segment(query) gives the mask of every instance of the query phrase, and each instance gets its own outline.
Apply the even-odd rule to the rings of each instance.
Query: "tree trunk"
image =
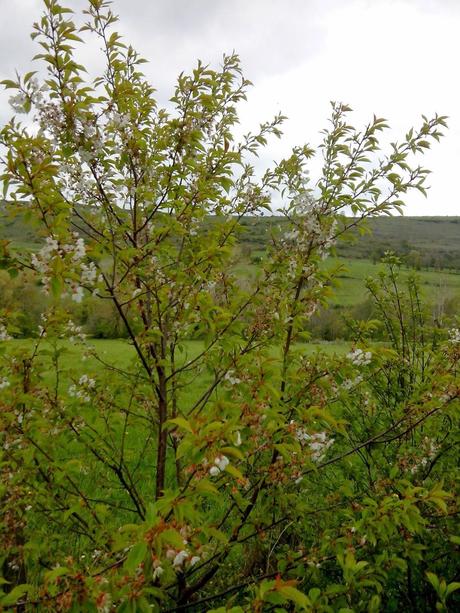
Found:
[[[159,421],[157,443],[156,483],[155,494],[155,499],[158,500],[163,494],[165,483],[166,454],[167,450],[167,430],[165,426],[165,423],[168,418],[167,411],[167,390],[166,377],[163,368],[158,368],[159,382],[159,394],[158,415]]]

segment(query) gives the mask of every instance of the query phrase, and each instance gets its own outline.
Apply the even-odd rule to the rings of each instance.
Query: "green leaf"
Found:
[[[0,603],[2,606],[6,606],[15,605],[19,599],[27,593],[33,590],[32,586],[28,584],[22,584],[17,586],[6,595],[1,598]]]
[[[203,494],[210,494],[217,495],[219,494],[219,490],[207,479],[201,479],[195,483],[195,491],[196,491]]]
[[[439,587],[439,581],[438,577],[434,573],[427,571],[426,576],[428,580],[431,584],[437,593],[438,593]]]
[[[171,424],[176,425],[183,429],[187,430],[188,432],[193,433],[193,430],[189,422],[184,418],[180,416],[167,420],[166,425],[167,425]]]
[[[45,576],[46,582],[52,583],[53,582],[59,577],[65,575],[69,572],[69,568],[63,566],[59,566],[46,573]]]
[[[244,475],[235,467],[231,464],[230,464],[226,466],[225,471],[237,479],[242,480],[244,480]]]
[[[448,596],[455,591],[459,589],[460,589],[460,582],[451,582],[453,583],[448,584],[446,591],[446,596]]]
[[[142,542],[136,544],[132,547],[124,564],[124,568],[128,571],[133,572],[144,560],[146,556],[147,552],[147,542]]]
[[[11,80],[2,80],[0,83],[2,85],[7,89],[19,89],[19,84]]]
[[[51,289],[52,293],[55,298],[59,298],[61,296],[62,292],[62,281],[57,277],[52,277],[51,282]]]
[[[27,72],[24,77],[24,83],[26,83],[38,72],[36,71],[30,71],[32,72]]]
[[[311,588],[308,593],[308,596],[313,604],[317,601],[321,594],[321,590],[320,589],[315,587],[316,588]]]
[[[277,590],[282,595],[302,608],[307,609],[311,604],[311,603],[308,597],[296,588],[292,586],[284,586]]]
[[[233,457],[240,460],[244,460],[245,458],[244,454],[242,453],[240,449],[233,447],[223,447],[219,450],[225,455],[227,455]]]
[[[229,193],[233,185],[233,180],[227,177],[221,177],[220,180],[220,182],[222,186],[226,193]]]

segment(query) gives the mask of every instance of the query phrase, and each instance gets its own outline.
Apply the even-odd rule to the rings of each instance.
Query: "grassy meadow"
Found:
[[[366,300],[368,294],[365,285],[366,277],[376,277],[382,269],[382,265],[366,259],[336,257],[327,261],[327,269],[338,269],[331,305],[352,306]],[[417,270],[416,273],[420,280],[420,284],[423,296],[430,303],[434,305],[440,301],[456,297],[460,299],[460,272],[445,270]],[[402,272],[402,279],[415,271],[409,268],[404,268]]]
[[[391,250],[401,257],[403,264],[401,272],[402,279],[415,271],[419,279],[422,299],[429,306],[434,318],[455,317],[460,309],[460,217],[380,217],[368,220],[368,233],[361,236],[356,233],[351,240],[338,243],[335,257],[328,258],[324,264],[326,270],[335,272],[329,291],[328,305],[316,313],[308,329],[312,340],[332,342],[332,350],[339,349],[342,339],[349,339],[347,320],[372,318],[377,316],[370,306],[366,283],[367,277],[377,277],[382,268],[379,260],[385,251]],[[249,284],[259,273],[272,232],[281,229],[286,222],[284,217],[246,217],[241,220],[240,242],[235,251],[234,271],[243,284]],[[9,280],[7,271],[0,271],[0,304],[9,309],[26,313],[19,336],[32,336],[39,322],[40,309],[44,308],[46,300],[37,284],[29,277],[26,287],[20,279]],[[0,203],[0,241],[8,241],[13,252],[35,252],[40,249],[41,239],[36,230],[17,209],[12,217]],[[89,297],[83,308],[74,308],[73,319],[92,337],[106,339],[120,337],[120,326],[116,324],[116,314],[106,305],[102,312]],[[99,346],[108,359],[123,364],[132,353],[132,347],[120,340],[121,345]],[[205,224],[214,223],[211,217]]]
[[[88,372],[98,373],[106,366],[112,369],[115,374],[119,371],[130,370],[136,358],[135,349],[128,339],[89,339],[85,345],[74,343],[66,339],[59,339],[53,340],[43,339],[39,341],[35,339],[15,339],[7,341],[0,341],[0,347],[2,343],[16,354],[33,354],[37,346],[44,363],[44,367],[40,374],[47,382],[55,377],[55,368],[53,364],[53,354],[55,350],[59,350],[59,364],[64,374],[72,372],[73,376],[77,377]],[[328,355],[342,356],[350,349],[350,343],[320,341],[318,342],[304,343],[296,345],[297,350],[308,355],[313,355],[319,351]],[[193,358],[203,350],[205,344],[201,341],[188,341],[183,344],[182,350],[178,357],[179,363]],[[68,384],[70,378],[64,376],[62,384]],[[279,349],[274,346],[273,351],[274,356],[278,355]]]

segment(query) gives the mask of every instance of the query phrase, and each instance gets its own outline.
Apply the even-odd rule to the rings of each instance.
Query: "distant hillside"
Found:
[[[385,251],[391,250],[406,258],[409,264],[417,268],[447,268],[460,270],[460,217],[386,217],[371,218],[367,222],[370,233],[360,237],[356,231],[353,242],[340,242],[338,246],[338,255],[349,258],[363,258],[378,261]],[[249,217],[242,220],[243,231],[241,235],[241,241],[251,251],[262,251],[266,248],[273,228],[285,224],[285,218],[272,216],[263,218]],[[22,215],[18,215],[12,219],[6,216],[3,208],[0,204],[0,239],[8,239],[17,247],[23,249],[34,248],[40,240],[38,234]]]
[[[26,221],[24,215],[20,214],[14,217],[11,217],[5,213],[4,205],[0,203],[0,240],[9,240],[17,248],[26,249],[34,247],[39,241],[37,231],[33,228],[31,224]]]
[[[379,260],[385,251],[391,250],[407,258],[408,263],[416,267],[431,268],[445,268],[460,269],[460,217],[393,217],[383,216],[370,219],[366,222],[370,233],[360,236],[357,231],[353,233],[354,238],[353,242],[340,242],[338,246],[338,254],[343,257],[371,259],[375,261]],[[273,227],[285,223],[285,219],[278,217],[267,217],[265,218],[247,218],[243,220],[244,232],[241,240],[254,249],[264,249]]]
[[[372,236],[360,237],[354,245],[343,244],[338,251],[343,255],[364,258],[379,259],[384,252],[389,249],[409,258],[412,264],[418,263],[423,267],[460,268],[460,217],[381,217],[370,220],[369,227],[372,231]]]

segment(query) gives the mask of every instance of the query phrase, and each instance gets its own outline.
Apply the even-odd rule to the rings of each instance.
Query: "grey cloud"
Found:
[[[189,70],[198,58],[206,62],[218,62],[224,52],[237,51],[241,57],[245,74],[251,79],[255,80],[285,71],[287,66],[291,69],[318,51],[324,34],[317,23],[317,2],[302,2],[298,0],[286,3],[279,0],[251,1],[236,0],[232,2],[204,0],[189,2],[182,0],[146,3],[141,0],[134,0],[128,4],[120,1],[114,5],[121,17],[121,22],[128,38],[138,38],[140,50],[152,63],[152,72],[158,82],[159,89],[172,84],[172,78],[184,69]]]
[[[241,57],[244,74],[256,84],[243,117],[251,126],[280,109],[291,117],[292,141],[307,135],[323,125],[329,98],[345,100],[365,114],[376,112],[390,117],[392,125],[405,124],[428,107],[452,114],[451,129],[433,159],[433,181],[439,180],[432,193],[438,202],[452,202],[447,180],[459,162],[457,142],[460,137],[458,114],[459,89],[456,76],[456,61],[460,48],[456,34],[460,25],[460,0],[114,0],[113,11],[120,14],[119,32],[150,62],[143,68],[158,91],[159,103],[165,103],[170,96],[179,72],[191,70],[198,58],[215,65],[220,62],[222,53],[235,50]],[[37,50],[29,37],[33,22],[40,17],[42,0],[0,0],[0,13],[3,25],[0,40],[0,78],[12,78],[16,67],[22,73],[31,69],[30,59]],[[94,72],[102,69],[101,55],[97,53],[98,42],[94,41],[80,49],[78,58]],[[7,100],[10,94],[0,90],[0,124],[10,116]],[[60,0],[78,11],[86,5],[86,0]],[[400,32],[397,39],[393,30]]]

